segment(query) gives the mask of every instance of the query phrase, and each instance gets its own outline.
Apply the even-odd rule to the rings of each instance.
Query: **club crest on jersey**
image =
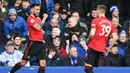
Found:
[[[34,23],[34,19],[31,19],[30,22],[33,23]]]

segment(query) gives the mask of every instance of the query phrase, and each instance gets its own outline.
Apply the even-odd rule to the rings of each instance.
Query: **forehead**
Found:
[[[71,15],[79,15],[79,13],[77,12],[75,12]]]
[[[74,46],[73,48],[72,46],[71,51],[73,51],[77,50]]]
[[[120,36],[126,36],[126,34],[120,34]]]
[[[8,16],[17,16],[15,14],[11,14]]]
[[[72,22],[76,20],[73,18],[69,18],[69,22],[70,21]]]
[[[24,1],[21,3],[25,4],[26,3],[30,3],[28,1]]]
[[[21,39],[21,37],[17,37],[14,39]]]
[[[57,22],[57,20],[56,19],[52,19],[51,22]]]
[[[59,38],[55,38],[55,39],[52,40],[54,41],[60,41],[60,39]]]
[[[40,9],[40,6],[35,6],[34,9]]]
[[[97,10],[92,10],[92,14],[94,12],[97,12]]]

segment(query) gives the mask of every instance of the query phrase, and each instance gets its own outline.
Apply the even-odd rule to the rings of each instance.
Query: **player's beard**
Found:
[[[39,16],[35,13],[32,14],[36,17],[37,17]]]

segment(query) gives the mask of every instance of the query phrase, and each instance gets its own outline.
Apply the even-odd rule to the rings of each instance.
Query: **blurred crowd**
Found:
[[[107,55],[105,50],[104,53],[104,58],[100,61],[100,65],[103,66],[130,66],[130,8],[129,1],[127,0],[0,0],[0,65],[3,66],[13,66],[21,60],[27,45],[29,38],[28,40],[29,35],[27,23],[27,19],[31,12],[30,7],[31,4],[36,3],[40,5],[40,11],[39,16],[41,19],[46,18],[46,20],[42,28],[45,32],[44,36],[43,41],[46,45],[45,44],[46,52],[46,56],[47,66],[84,66],[84,65],[86,61],[87,50],[89,49],[87,40],[89,33],[91,29],[91,21],[95,18],[97,18],[97,13],[96,9],[97,5],[98,5],[102,4],[107,6],[107,10],[106,17],[110,20],[111,20],[115,27],[117,31],[119,37],[118,40],[110,51]],[[39,65],[36,57],[33,57],[30,62],[28,62],[26,66],[35,66]],[[105,49],[111,44],[111,37],[110,37]]]

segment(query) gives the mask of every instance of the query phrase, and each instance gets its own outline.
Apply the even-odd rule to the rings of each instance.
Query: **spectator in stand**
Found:
[[[118,18],[114,17],[112,18],[112,22],[114,25],[118,34],[120,33],[122,29],[122,25],[118,23],[120,22],[119,21]]]
[[[58,12],[59,12],[61,6],[60,5],[58,1],[57,3],[56,1],[54,10]]]
[[[86,62],[85,61],[86,53],[88,48],[86,42],[86,38],[84,36],[80,36],[80,38],[77,34],[73,34],[71,39],[72,41],[71,45],[74,45],[76,48],[79,56],[81,57],[82,61]]]
[[[30,5],[29,1],[25,0],[22,2],[22,6],[17,10],[17,14],[22,17],[23,17],[26,21],[29,15],[29,5]]]
[[[126,31],[127,32],[129,28],[130,24],[130,19],[126,19],[123,24],[122,29]]]
[[[128,47],[125,51],[125,57],[124,55],[125,59],[125,66],[130,66],[130,44],[129,46],[130,42],[130,26],[127,31],[128,39]]]
[[[60,37],[58,36],[56,36],[53,40],[53,47],[56,48],[59,54],[59,55],[62,59],[66,57],[67,55],[65,47],[63,44],[63,42],[62,42]]]
[[[22,1],[24,0],[15,0],[13,8],[14,7],[16,9],[16,13],[20,8],[21,10],[22,5]]]
[[[62,33],[63,32],[64,32],[65,27],[68,22],[68,18],[67,11],[64,9],[60,9],[59,13],[60,17],[59,23],[59,27]]]
[[[108,55],[104,60],[104,65],[107,66],[124,66],[124,60],[123,56],[121,56],[118,52],[118,50],[117,45],[114,45],[110,51]]]
[[[4,6],[4,2],[1,0],[0,1],[0,23],[4,21],[7,15],[8,11],[8,10],[7,6]]]
[[[21,58],[22,60],[23,53],[19,51],[14,49],[14,43],[12,41],[8,41],[5,46],[5,51],[4,52],[0,54],[0,60],[3,64],[5,66],[13,66],[17,63],[20,62]],[[29,63],[27,63],[26,66],[29,66]]]
[[[19,50],[20,51],[24,54],[24,52],[26,48],[26,44],[23,43],[22,40],[21,36],[17,35],[16,34],[13,38],[13,41],[15,50]]]
[[[89,12],[89,5],[88,7],[89,3],[88,1],[90,0],[60,0],[60,2],[61,8],[66,9],[68,13],[69,14],[74,11],[78,11],[78,12],[80,16],[80,20],[81,22],[85,22],[86,20],[87,15]]]
[[[18,16],[17,15],[16,10],[13,8],[12,7],[9,11],[9,13],[7,18],[4,22],[4,26],[3,31],[4,29],[4,34],[6,37],[6,38],[10,39],[12,33],[17,32],[15,33],[19,33],[19,35],[25,38],[29,37],[28,36],[28,28],[26,22],[22,17]]]
[[[52,14],[52,19],[54,19],[58,20],[59,23],[59,13],[55,11],[53,11]]]
[[[84,23],[80,21],[80,16],[78,12],[79,11],[73,11],[72,13],[72,17],[73,17],[77,18],[79,26],[84,27],[86,30],[87,33],[88,29],[87,24]]]
[[[4,6],[4,4],[3,0],[0,0],[0,47],[1,49],[0,50],[2,50],[2,47],[4,47],[4,42],[5,44],[6,40],[3,34],[3,22],[5,19],[7,15],[8,11],[8,10],[7,6]],[[3,48],[3,49],[4,49],[5,48]],[[0,51],[0,52],[1,52],[2,51]]]
[[[129,44],[127,42],[127,35],[125,31],[123,30],[122,30],[119,35],[119,40],[117,41],[118,47],[118,51],[120,55],[124,56],[125,55],[125,51],[128,47]]]
[[[61,31],[60,30],[58,27],[54,27],[52,30],[52,33],[48,36],[47,36],[46,40],[45,38],[47,48],[51,45],[53,44],[53,40],[56,36],[60,36]]]
[[[59,55],[58,50],[55,48],[53,47],[49,49],[47,61],[47,66],[62,66],[62,60]]]
[[[88,34],[90,31],[91,27],[91,23],[94,18],[97,18],[97,12],[96,8],[93,8],[89,15],[88,15],[86,23],[88,28]]]
[[[48,19],[49,23],[52,18],[52,13],[54,10],[54,1],[52,0],[46,0],[47,7]]]
[[[15,0],[7,0],[8,4],[9,2],[9,7],[10,7],[14,6]]]
[[[79,36],[82,36],[80,35],[87,37],[87,33],[85,28],[80,26],[79,26],[77,18],[73,17],[70,17],[68,21],[67,27],[65,29],[64,35],[66,39],[67,40],[71,40],[71,37],[73,33],[75,33]]]
[[[119,22],[119,24],[123,25],[124,22],[123,17],[122,19],[119,15],[119,10],[117,6],[112,6],[110,9],[111,17],[108,19],[112,20],[113,16],[114,17],[118,18]]]
[[[47,30],[47,28],[46,27],[42,29],[45,29],[45,34],[46,36],[51,35],[53,27],[54,28],[55,27],[59,27],[58,22],[58,20],[56,19],[51,19],[50,24]]]
[[[69,50],[69,54],[68,55],[63,61],[63,66],[84,66],[84,62],[82,60],[78,55],[77,50],[75,46],[71,46]]]

